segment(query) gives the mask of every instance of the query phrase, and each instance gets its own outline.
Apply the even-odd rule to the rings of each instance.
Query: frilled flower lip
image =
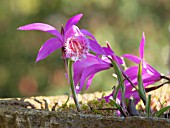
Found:
[[[83,38],[86,38],[88,39],[89,45],[90,50],[91,50],[97,54],[105,54],[105,53],[102,48],[98,43],[93,35],[88,31],[84,29],[82,30],[79,29],[76,25],[79,21],[82,18],[83,14],[77,14],[69,19],[66,24],[64,28],[63,29],[64,33],[63,31],[62,34],[54,27],[50,25],[42,23],[34,23],[22,26],[17,29],[18,30],[36,30],[46,32],[51,34],[55,36],[55,38],[52,38],[46,41],[41,47],[39,51],[37,56],[36,61],[37,62],[43,59],[44,59],[50,55],[50,54],[59,49],[65,47],[65,43],[67,40],[68,39],[74,36],[83,36]],[[86,37],[90,37],[91,38],[89,38]]]
[[[87,54],[88,54],[89,50],[89,43],[87,39],[83,36],[74,36],[72,37],[67,39],[66,43],[65,44],[65,49],[66,57],[68,58],[72,58],[70,59],[74,61],[81,60],[85,59]]]
[[[83,33],[82,34],[80,30],[77,26],[73,25],[74,26],[71,26],[69,30],[65,33],[65,39],[64,43],[65,42],[64,46],[65,50],[66,58],[69,58],[74,61],[85,59],[90,49],[90,43],[88,39],[87,39]]]

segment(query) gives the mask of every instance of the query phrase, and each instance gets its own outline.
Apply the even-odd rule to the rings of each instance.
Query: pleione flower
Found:
[[[143,32],[142,38],[140,44],[139,51],[140,57],[138,57],[134,55],[128,54],[124,54],[123,57],[128,59],[132,61],[137,64],[139,64],[142,60],[143,65],[142,66],[142,78],[144,87],[148,87],[147,86],[156,82],[160,80],[161,78],[161,74],[157,71],[150,65],[144,60],[144,52],[145,40],[145,36]],[[126,69],[125,71],[121,69],[121,67],[120,65],[124,63],[122,59],[114,54],[113,49],[112,51],[110,47],[109,44],[107,48],[104,48],[106,53],[109,55],[107,56],[111,55],[112,59],[116,61],[116,62],[120,67],[120,68],[122,71],[122,74],[123,72],[136,87],[138,83],[137,81],[138,71],[138,66],[133,66]],[[133,87],[129,81],[128,80],[124,80],[126,81],[124,82],[126,87],[125,92],[125,98],[129,98],[128,99],[132,96],[135,101],[135,105],[136,104],[140,101],[140,98],[137,91],[133,89]],[[108,101],[113,98],[113,94],[111,94],[105,97],[106,101]],[[117,98],[119,100],[121,100],[121,91],[119,90]],[[107,62],[109,62],[109,59],[108,61],[106,57]]]
[[[91,50],[97,54],[104,54],[104,52],[101,47],[97,42],[93,35],[88,31],[86,30],[82,30],[82,33],[81,31],[76,25],[79,21],[82,18],[83,14],[77,14],[68,20],[64,28],[63,26],[60,32],[52,26],[47,24],[41,23],[35,23],[22,26],[17,29],[20,30],[37,30],[50,33],[51,34],[55,36],[55,37],[48,40],[43,44],[39,51],[37,56],[36,61],[37,62],[49,56],[50,54],[59,49],[64,49],[64,54],[63,59],[64,57],[72,59],[74,61],[80,60],[86,58],[86,54]],[[89,37],[91,38],[86,38]]]
[[[150,84],[152,84],[160,80],[161,78],[161,74],[157,71],[149,64],[144,60],[144,52],[145,40],[145,36],[143,32],[142,38],[140,44],[139,51],[140,57],[138,57],[134,55],[128,54],[124,54],[123,57],[128,59],[132,61],[137,64],[139,64],[142,60],[142,65],[143,63],[142,68],[143,66],[142,73],[142,77],[144,85],[146,86]],[[125,71],[128,76],[133,79],[136,78],[137,78],[138,66],[133,66],[129,68]]]
[[[139,64],[142,60],[142,78],[144,87],[148,87],[146,86],[153,84],[158,81],[161,80],[161,74],[157,71],[149,64],[144,60],[144,52],[145,40],[145,36],[143,32],[142,38],[140,44],[139,51],[140,57],[135,56],[135,55],[128,54],[124,54],[123,57],[128,59],[137,64]],[[134,85],[137,86],[138,82],[137,83],[138,70],[138,66],[132,66],[128,68],[125,71],[125,73]],[[133,94],[137,92],[133,90],[133,86],[131,84],[127,79],[125,82],[126,87],[126,91],[127,91],[129,92],[125,94],[131,93],[132,96]],[[136,95],[136,97],[134,97],[138,100],[136,101],[139,101],[140,97]],[[131,95],[127,96],[128,97]]]

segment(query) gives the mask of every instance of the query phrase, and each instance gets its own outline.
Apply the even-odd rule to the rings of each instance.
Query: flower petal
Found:
[[[85,69],[82,74],[80,81],[79,90],[78,88],[77,93],[79,93],[82,89],[84,85],[87,78],[92,75],[100,71],[105,70],[110,68],[110,65],[108,64],[95,64]]]
[[[86,83],[86,90],[89,88],[95,75],[96,74],[92,74],[88,79]]]
[[[153,84],[161,79],[161,76],[159,75],[157,75],[150,73],[150,69],[149,68],[147,69],[148,68],[143,68],[142,71],[142,78],[144,87],[146,87],[151,84]],[[134,85],[137,85],[138,84],[137,80],[137,76],[138,68],[137,66],[135,66],[128,68],[125,72],[125,73],[129,78]],[[126,80],[125,82],[126,88],[126,90],[132,90],[133,87],[132,86],[129,82],[129,81]]]
[[[140,58],[134,55],[128,54],[124,54],[122,57],[126,58],[134,62],[135,63],[139,64],[141,60]]]
[[[154,76],[147,76],[144,78],[143,79],[143,83],[146,85],[152,84],[160,80],[162,78],[159,76],[152,75]]]
[[[23,26],[22,26],[16,29],[19,30],[37,30],[47,32],[52,34],[56,36],[61,40],[62,40],[62,36],[61,35],[54,27],[47,24],[41,23],[32,23],[34,24],[30,24]]]
[[[58,38],[52,38],[48,40],[47,40],[40,49],[38,53],[38,55],[36,61],[37,62],[45,58],[51,54],[51,53],[60,48],[63,46],[61,42]]]
[[[159,76],[160,76],[162,75],[151,66],[152,65],[146,64],[147,69],[153,74]]]
[[[84,15],[82,14],[78,14],[74,16],[68,20],[65,27],[65,31],[67,31],[72,25],[76,25],[82,17]]]
[[[65,36],[65,40],[66,40],[71,37],[76,36],[84,36],[83,33],[82,34],[80,30],[77,26],[73,25],[66,31]]]
[[[112,49],[107,47],[103,47],[103,49],[108,57],[109,55],[112,56],[115,54]]]
[[[124,64],[125,63],[123,59],[120,57],[116,55],[116,59],[118,64],[121,65],[119,64]]]
[[[96,40],[94,36],[93,37],[93,33],[92,35],[88,30],[84,29],[81,29],[81,32],[85,35],[90,37],[94,40]]]
[[[138,72],[138,66],[133,66],[125,70],[125,74],[129,77],[137,76]]]
[[[82,74],[83,71],[88,67],[95,64],[103,64],[107,63],[103,61],[98,58],[98,57],[91,54],[88,54],[86,58],[85,59],[76,61],[73,65],[74,76],[73,77],[75,85],[77,86],[80,81]]]
[[[103,49],[105,52],[106,56],[111,56],[113,60],[117,61],[116,62],[119,66],[125,62],[118,56],[117,56],[111,48],[109,43],[107,41],[107,47],[103,47]]]
[[[142,59],[144,58],[144,53],[145,39],[145,35],[143,31],[142,39],[141,40],[139,50],[141,60]]]
[[[103,49],[97,42],[97,41],[89,39],[90,45],[90,50],[91,50],[97,54],[100,55],[105,55],[105,51]]]

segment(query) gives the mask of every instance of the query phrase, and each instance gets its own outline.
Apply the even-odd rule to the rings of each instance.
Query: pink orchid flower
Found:
[[[36,61],[37,62],[45,58],[55,51],[61,48],[65,50],[63,50],[64,54],[64,57],[72,59],[74,61],[81,60],[85,58],[90,49],[91,50],[97,54],[105,53],[103,52],[101,47],[97,42],[93,35],[89,32],[86,30],[82,30],[82,33],[81,31],[76,25],[79,21],[82,18],[83,14],[77,14],[68,20],[64,28],[62,26],[61,33],[56,29],[54,27],[47,24],[41,23],[36,23],[30,24],[23,26],[19,27],[18,30],[37,30],[47,32],[55,36],[55,37],[48,40],[43,44],[39,51],[37,56]],[[88,35],[91,38],[87,38]]]
[[[138,64],[142,61],[143,64],[142,75],[143,82],[145,87],[148,85],[152,84],[160,80],[161,78],[161,74],[157,71],[150,65],[144,60],[144,52],[145,40],[145,36],[143,32],[141,43],[140,41],[140,45],[139,50],[140,57],[138,57],[134,55],[128,54],[124,54],[123,57],[128,59],[132,61],[137,64]],[[136,86],[137,82],[137,78],[138,66],[133,66],[129,68],[124,72],[128,75],[128,76],[134,83]]]
[[[142,60],[143,67],[142,71],[142,75],[143,83],[144,87],[148,87],[147,86],[156,82],[162,79],[161,76],[161,74],[157,71],[150,65],[144,60],[144,52],[145,40],[145,36],[143,32],[142,38],[140,44],[139,51],[140,57],[138,57],[134,55],[128,54],[124,54],[123,57],[128,59],[132,61],[137,64],[139,64]],[[138,84],[137,80],[138,72],[138,66],[133,66],[131,67],[126,70],[125,69],[125,73],[129,78],[134,85],[137,85]],[[130,98],[130,96],[133,96],[136,101],[135,103],[137,103],[140,99],[141,98],[137,95],[137,91],[132,89],[134,88],[133,87],[130,82],[126,80],[125,82],[127,94],[126,92],[126,98]]]

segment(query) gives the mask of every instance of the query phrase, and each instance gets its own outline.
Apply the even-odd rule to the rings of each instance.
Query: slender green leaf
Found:
[[[149,93],[148,98],[146,102],[146,111],[148,115],[149,117],[151,113],[151,106],[150,108],[151,100],[151,95]]]
[[[169,109],[170,109],[170,106],[167,106],[161,109],[155,113],[157,117],[160,117],[163,113]]]

